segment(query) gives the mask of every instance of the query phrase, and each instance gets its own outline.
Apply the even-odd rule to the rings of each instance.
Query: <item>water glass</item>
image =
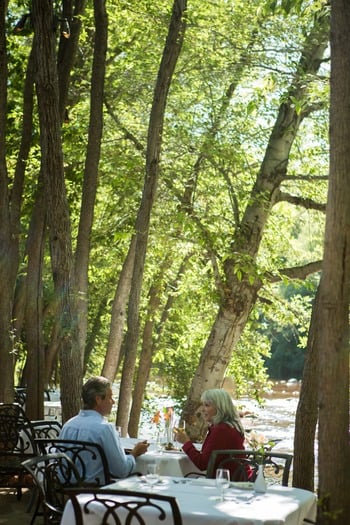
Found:
[[[155,485],[159,482],[159,478],[158,465],[156,462],[152,462],[147,464],[147,472],[145,476],[145,479],[147,483],[151,488],[152,491],[154,485]]]
[[[227,469],[223,469],[221,468],[216,470],[216,485],[219,490],[220,490],[221,494],[221,501],[224,501],[224,497],[225,489],[229,488],[230,484],[230,471]]]

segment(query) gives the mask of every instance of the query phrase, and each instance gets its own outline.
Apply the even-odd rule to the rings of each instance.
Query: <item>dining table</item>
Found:
[[[176,498],[184,525],[302,525],[305,518],[315,520],[316,512],[316,495],[312,492],[302,489],[277,485],[269,486],[265,493],[255,493],[253,483],[231,483],[222,500],[215,480],[203,478],[183,478],[168,476],[160,476],[158,484],[153,487],[149,487],[145,477],[134,476],[113,483],[104,487],[104,489],[116,489],[144,492],[150,491],[154,493],[172,496]],[[102,505],[95,504],[88,515],[84,515],[84,525],[101,525]],[[61,525],[75,525],[73,506],[68,499],[61,521]],[[147,525],[159,525],[158,515],[150,512],[147,517]],[[79,504],[83,506],[89,495],[78,495]],[[161,522],[165,525],[172,523],[170,516]]]
[[[168,475],[169,476],[182,477],[193,473],[193,475],[205,475],[205,472],[199,470],[184,452],[178,447],[168,450],[163,447],[159,448],[155,442],[150,442],[150,444],[147,452],[137,457],[135,470],[139,473],[143,474],[147,474],[147,468],[150,463],[157,463],[158,473],[162,476]],[[127,451],[132,449],[135,444],[142,440],[135,438],[121,438],[122,447]],[[201,445],[197,445],[198,449]]]

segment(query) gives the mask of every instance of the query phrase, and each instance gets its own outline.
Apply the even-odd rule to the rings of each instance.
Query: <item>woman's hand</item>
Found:
[[[179,428],[174,427],[174,437],[175,441],[179,442],[179,443],[183,444],[188,441],[190,441],[190,439],[186,431],[178,429]]]

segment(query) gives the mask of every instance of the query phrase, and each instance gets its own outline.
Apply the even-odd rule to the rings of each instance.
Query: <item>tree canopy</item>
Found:
[[[328,114],[329,106],[329,7],[326,2],[252,0],[248,2],[163,0],[155,4],[149,1],[99,0],[31,1],[2,2],[0,14],[0,187],[1,239],[0,276],[2,284],[0,307],[1,360],[7,378],[0,387],[0,400],[12,400],[14,381],[29,385],[29,414],[40,417],[43,386],[59,382],[65,419],[78,410],[82,378],[96,372],[121,381],[118,423],[137,435],[140,410],[149,377],[164,378],[176,399],[186,399],[183,409],[195,435],[202,431],[195,415],[203,388],[220,386],[227,372],[235,376],[238,394],[245,389],[255,395],[266,379],[265,365],[276,331],[295,335],[301,354],[305,352],[311,309],[321,269],[329,164]]]

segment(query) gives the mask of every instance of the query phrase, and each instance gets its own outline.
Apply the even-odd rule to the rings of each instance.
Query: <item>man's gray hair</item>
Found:
[[[95,376],[88,379],[85,383],[82,388],[82,393],[83,409],[94,409],[96,405],[96,397],[99,396],[103,399],[106,397],[108,389],[111,388],[111,382],[106,378],[102,376]]]

